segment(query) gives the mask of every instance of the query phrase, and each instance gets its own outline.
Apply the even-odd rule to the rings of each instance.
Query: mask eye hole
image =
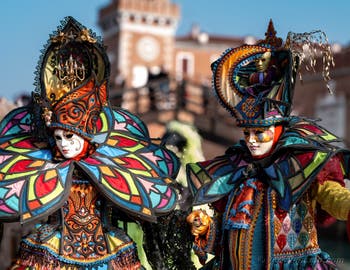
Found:
[[[73,133],[66,133],[65,136],[67,139],[71,139],[73,137]]]

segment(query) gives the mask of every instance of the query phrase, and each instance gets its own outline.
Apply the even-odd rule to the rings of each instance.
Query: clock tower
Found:
[[[170,2],[170,0],[111,0],[110,4],[99,11],[99,25],[102,29],[104,42],[107,47],[108,56],[111,63],[111,91],[115,90],[118,79],[121,76],[125,77],[125,87],[140,87],[144,85],[147,80],[149,71],[164,69],[165,71],[169,72],[174,69],[173,57],[174,53],[175,38],[180,12],[178,5]]]

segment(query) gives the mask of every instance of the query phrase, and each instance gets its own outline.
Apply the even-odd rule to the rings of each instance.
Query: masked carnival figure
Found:
[[[71,17],[66,17],[56,31],[50,37],[37,68],[36,89],[33,93],[32,106],[18,108],[10,112],[0,124],[0,216],[2,221],[19,221],[23,224],[34,221],[38,222],[34,231],[22,239],[18,257],[12,269],[143,269],[138,257],[136,245],[123,229],[113,226],[110,220],[120,217],[150,222],[155,222],[157,217],[169,213],[174,208],[177,198],[176,191],[171,186],[179,167],[179,162],[175,154],[155,143],[150,138],[146,126],[140,119],[123,109],[112,108],[108,101],[108,86],[109,64],[102,40]]]
[[[322,31],[301,34],[289,33],[285,43],[277,36],[271,20],[265,38],[254,45],[246,45],[226,50],[220,58],[212,64],[213,78],[213,89],[220,102],[237,120],[237,124],[242,130],[244,139],[226,150],[225,154],[208,161],[192,163],[187,166],[189,186],[194,196],[194,204],[210,203],[216,211],[212,217],[202,210],[193,211],[187,218],[194,236],[194,249],[205,269],[241,270],[252,269],[337,269],[328,254],[320,249],[316,226],[318,217],[327,215],[346,221],[350,211],[350,191],[344,187],[344,176],[348,177],[349,169],[349,151],[333,145],[339,139],[315,121],[291,115],[292,101],[295,78],[307,55],[312,61],[322,54],[325,79],[329,81],[328,72],[333,60],[328,43]],[[214,259],[206,262],[207,254],[215,254]],[[262,68],[260,61],[268,59],[269,64]],[[308,48],[316,54],[306,55],[304,48]]]

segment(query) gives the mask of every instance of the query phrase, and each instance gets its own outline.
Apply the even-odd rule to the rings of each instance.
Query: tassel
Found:
[[[329,82],[331,81],[330,74],[330,68],[335,66],[334,59],[330,44],[328,43],[328,39],[326,35],[323,31],[317,30],[306,33],[297,33],[289,32],[287,38],[285,46],[291,50],[294,62],[297,63],[299,60],[299,66],[303,65],[306,71],[311,71],[315,72],[316,63],[316,59],[322,55],[322,75],[327,87],[330,94],[333,94],[334,89],[330,88]],[[297,72],[298,65],[292,68]],[[299,76],[302,81],[300,70],[299,72]]]
[[[279,270],[280,268],[279,262],[275,262],[277,261],[273,262],[273,270]]]

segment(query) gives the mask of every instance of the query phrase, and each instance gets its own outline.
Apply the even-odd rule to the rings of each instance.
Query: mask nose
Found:
[[[256,141],[256,137],[255,133],[251,132],[249,133],[248,142],[253,143],[257,142]]]
[[[68,145],[68,141],[63,138],[62,137],[61,143],[62,147],[64,147]]]

